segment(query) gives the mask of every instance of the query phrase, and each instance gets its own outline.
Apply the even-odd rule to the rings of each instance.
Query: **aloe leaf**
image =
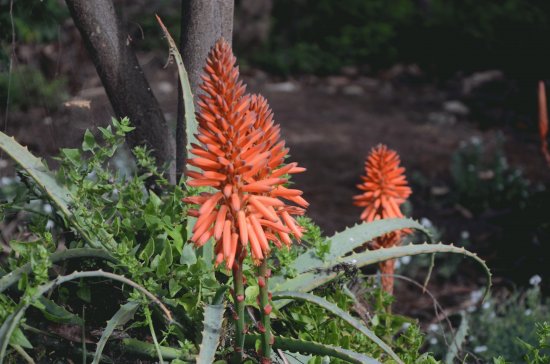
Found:
[[[403,363],[391,348],[373,332],[358,320],[332,303],[320,297],[308,293],[284,291],[285,292],[274,292],[272,296],[272,300],[285,299],[292,299],[306,301],[317,305],[337,316],[348,323],[354,328],[363,334],[375,343],[398,363]]]
[[[177,65],[180,83],[183,93],[183,98],[185,114],[187,145],[187,150],[191,150],[191,143],[196,143],[197,123],[195,115],[194,100],[187,72],[184,65],[181,55],[174,40],[160,18],[156,16],[169,45],[169,51],[176,62]]]
[[[341,264],[348,264],[353,265],[359,268],[365,266],[392,259],[408,256],[433,253],[446,253],[461,254],[472,258],[481,264],[487,275],[488,282],[484,296],[485,298],[491,286],[491,273],[484,261],[475,254],[464,249],[453,245],[437,244],[428,244],[412,244],[368,251],[358,254],[354,254],[332,261],[327,262],[325,266],[328,269],[307,271],[297,277],[286,280],[274,286],[272,291],[295,291],[308,292],[325,284],[337,277],[339,273],[332,268]],[[278,305],[280,307],[284,306],[288,301]]]
[[[44,297],[39,297],[38,301],[40,305],[36,305],[37,307],[49,321],[64,324],[81,325],[85,322],[80,317],[68,311],[54,302]]]
[[[52,263],[56,263],[60,261],[77,258],[93,258],[106,260],[114,263],[118,262],[109,253],[102,249],[80,248],[76,248],[50,254],[49,258]],[[27,263],[9,273],[6,274],[0,277],[0,293],[19,281],[24,274],[28,274],[32,271],[32,267],[30,263]]]
[[[35,288],[32,295],[19,304],[17,308],[7,317],[0,327],[0,364],[2,364],[4,359],[7,347],[14,332],[17,328],[26,311],[31,304],[36,301],[45,293],[53,288],[69,281],[82,278],[101,277],[115,280],[131,286],[139,291],[155,303],[160,306],[169,322],[174,322],[170,313],[162,303],[151,293],[136,283],[122,276],[116,274],[97,270],[99,271],[76,272],[63,276],[59,276],[55,279]]]
[[[186,148],[188,152],[192,148],[191,143],[197,143],[196,135],[198,128],[197,120],[195,116],[194,97],[192,93],[187,71],[186,70],[180,53],[175,42],[167,29],[159,17],[157,15],[157,19],[169,44],[169,51],[176,63],[178,70],[179,78],[183,96],[183,101],[185,114],[186,140],[187,138]],[[211,238],[200,250],[200,254],[203,258],[208,267],[213,268],[214,255],[213,248],[213,242]],[[187,225],[186,227],[187,237],[192,236],[192,230],[196,221],[196,217],[187,216]],[[194,166],[189,166],[190,169],[197,170]]]
[[[213,305],[206,305],[204,312],[203,328],[202,335],[202,341],[200,345],[200,351],[195,363],[200,364],[210,364],[214,362],[216,351],[219,344],[222,329],[223,315],[225,308],[225,304],[217,304]]]
[[[284,355],[283,362],[290,364],[302,364],[307,363],[312,359],[312,355],[305,355],[298,353],[290,353],[287,351],[282,351],[282,355]],[[273,353],[272,356],[272,360],[276,363],[279,357],[278,353]]]
[[[468,334],[469,327],[469,323],[467,317],[464,313],[461,313],[461,322],[459,327],[455,335],[448,351],[445,358],[445,364],[453,364],[455,358],[458,354],[465,342]]]
[[[59,210],[63,216],[70,224],[92,247],[97,248],[102,246],[96,235],[88,232],[79,221],[78,217],[71,211],[70,206],[76,201],[75,197],[69,189],[57,182],[54,175],[41,160],[29,152],[27,148],[16,142],[14,138],[10,138],[5,133],[0,132],[0,148],[4,151],[18,164],[24,169],[35,182],[46,194],[52,202]]]
[[[130,301],[120,307],[118,311],[114,315],[108,322],[97,345],[92,364],[97,364],[100,362],[102,353],[107,341],[117,326],[121,326],[127,323],[131,319],[132,319],[139,306],[139,303],[134,301]]]
[[[122,346],[125,351],[133,354],[151,358],[151,359],[158,358],[158,354],[154,344],[143,342],[136,339],[131,338],[127,338],[122,340]],[[160,346],[160,350],[162,355],[163,360],[174,360],[178,359],[187,362],[195,362],[195,357],[192,355],[187,353],[183,353],[181,349],[172,347]]]
[[[280,349],[285,351],[306,354],[312,354],[318,356],[329,356],[343,360],[351,363],[362,364],[381,364],[380,362],[364,354],[362,354],[346,349],[340,347],[303,340],[279,337],[274,337],[273,349]],[[251,349],[255,349],[255,342],[260,339],[260,335],[247,335],[245,339],[245,346]]]
[[[328,239],[331,243],[329,252],[321,259],[317,257],[314,249],[310,249],[301,255],[294,261],[292,266],[299,274],[309,270],[325,266],[325,262],[330,262],[351,252],[355,249],[376,238],[384,235],[393,231],[405,229],[415,229],[421,231],[429,237],[430,233],[423,225],[411,219],[405,218],[399,218],[397,219],[390,219],[378,220],[366,223],[361,223],[337,233]]]

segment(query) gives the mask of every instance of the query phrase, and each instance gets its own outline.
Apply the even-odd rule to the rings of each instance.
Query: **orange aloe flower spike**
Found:
[[[550,152],[548,149],[548,144],[547,139],[549,126],[548,125],[548,119],[547,102],[545,85],[544,81],[539,81],[538,94],[539,116],[539,133],[541,141],[541,151],[547,162],[550,166]]]
[[[197,139],[201,144],[194,144],[191,152],[194,156],[187,162],[199,170],[187,173],[189,186],[208,186],[214,191],[197,196],[188,197],[183,201],[200,206],[191,210],[198,218],[196,227],[190,240],[198,246],[213,237],[215,241],[216,264],[224,261],[229,269],[241,263],[249,248],[254,262],[258,264],[269,255],[271,242],[278,247],[290,243],[289,232],[299,241],[302,231],[292,215],[302,215],[307,203],[301,196],[300,190],[286,190],[283,185],[287,182],[287,175],[305,171],[292,162],[289,167],[283,164],[288,151],[280,137],[280,127],[274,123],[273,115],[265,97],[245,94],[245,85],[240,81],[236,60],[229,45],[223,40],[219,40],[209,53],[201,87],[204,92],[199,98],[197,115],[198,127]],[[282,199],[292,202],[298,206],[290,204]]]
[[[360,218],[367,222],[387,218],[399,218],[404,217],[399,207],[405,202],[412,192],[408,185],[404,174],[405,170],[400,164],[399,154],[382,144],[380,144],[371,150],[365,162],[365,176],[361,177],[363,182],[356,187],[363,192],[354,197],[354,204],[364,208]],[[389,293],[393,293],[393,286],[394,260],[389,260],[379,264],[382,275],[382,288]],[[401,239],[409,231],[402,230],[390,233],[376,239],[373,245],[383,248],[387,248],[399,244]]]

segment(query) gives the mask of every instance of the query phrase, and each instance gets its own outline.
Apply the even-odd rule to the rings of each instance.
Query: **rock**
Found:
[[[345,95],[352,96],[356,96],[364,94],[364,89],[360,86],[356,84],[351,84],[342,88],[342,93]]]
[[[330,86],[322,86],[321,85],[320,90],[327,94],[332,95],[336,94],[338,90],[336,87],[332,86],[328,85]]]
[[[448,113],[459,116],[465,116],[469,114],[469,109],[465,104],[458,100],[450,100],[443,103],[443,110]]]
[[[470,95],[472,91],[488,83],[499,80],[503,79],[504,76],[502,72],[498,70],[487,70],[489,71],[478,72],[471,75],[467,77],[462,80],[462,91],[464,95]]]
[[[341,74],[348,77],[354,77],[358,75],[359,73],[359,71],[357,67],[353,66],[345,66],[341,68]]]
[[[362,77],[357,80],[357,83],[361,85],[364,89],[369,90],[374,90],[380,87],[380,81],[374,78],[366,77]]]
[[[338,87],[342,87],[349,84],[349,82],[350,82],[348,78],[344,76],[330,76],[326,78],[327,83],[329,86]]]
[[[280,92],[287,93],[296,92],[299,88],[295,83],[288,81],[287,82],[275,83],[267,84],[266,87],[267,90],[273,92]]]
[[[378,88],[379,92],[379,95],[384,98],[387,99],[391,99],[394,95],[394,88],[391,82],[385,82]]]
[[[451,125],[455,124],[457,119],[455,115],[445,112],[432,112],[428,114],[428,121],[431,123],[443,125]]]

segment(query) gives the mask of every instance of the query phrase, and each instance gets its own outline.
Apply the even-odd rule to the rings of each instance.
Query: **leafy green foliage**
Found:
[[[187,242],[187,207],[181,202],[184,196],[201,193],[182,184],[174,186],[169,184],[146,149],[139,147],[129,152],[123,146],[126,135],[133,129],[126,118],[96,132],[86,131],[81,148],[62,150],[58,159],[60,166],[55,177],[46,165],[5,135],[0,134],[1,146],[24,168],[20,174],[27,189],[13,189],[1,206],[5,219],[20,211],[27,211],[29,224],[23,227],[32,233],[33,241],[11,241],[12,251],[7,268],[20,277],[16,290],[9,290],[1,298],[5,323],[0,329],[4,339],[12,333],[20,346],[28,344],[18,326],[30,304],[40,309],[46,319],[56,322],[75,320],[74,303],[94,305],[94,293],[82,280],[73,290],[73,300],[69,288],[57,288],[61,283],[78,278],[105,277],[126,283],[120,291],[120,300],[144,303],[140,292],[157,304],[152,311],[147,305],[122,307],[111,319],[98,348],[97,361],[112,330],[136,315],[130,327],[136,330],[148,328],[154,344],[129,341],[125,343],[137,353],[159,358],[161,362],[169,357],[198,358],[209,362],[230,353],[231,341],[223,338],[225,332],[231,333],[220,305],[232,278],[223,269],[213,274],[211,260],[195,252]],[[324,355],[332,355],[343,360],[394,362],[434,362],[433,358],[420,352],[421,340],[418,329],[403,330],[404,323],[415,326],[410,320],[389,313],[390,297],[362,281],[346,277],[365,289],[367,293],[353,293],[342,286],[326,284],[341,274],[336,267],[360,267],[396,257],[437,252],[448,252],[468,255],[481,262],[477,257],[461,248],[439,244],[421,244],[350,254],[366,242],[397,229],[413,228],[427,233],[423,226],[410,219],[382,220],[356,226],[328,238],[323,237],[319,228],[310,219],[302,218],[298,221],[305,229],[303,244],[278,252],[270,267],[274,275],[270,281],[279,291],[288,286],[306,293],[318,288],[327,301],[316,298],[302,304],[278,305],[274,312],[274,331],[280,335],[275,343],[285,350],[297,350],[301,344],[311,348],[310,354],[321,355],[311,360],[318,361]],[[50,268],[71,257],[100,257],[115,274],[100,271],[76,272],[50,281]],[[242,267],[247,281],[245,303],[251,309],[245,320],[252,335],[259,332],[254,323],[259,291],[251,261],[246,260]],[[363,317],[356,308],[358,302],[368,301],[369,317]],[[41,294],[56,289],[55,301],[40,301]],[[12,279],[1,277],[0,284],[4,290],[15,285]],[[99,263],[83,260],[79,266],[89,269]],[[66,252],[54,253],[61,243],[68,248]],[[174,355],[174,348],[165,345],[179,345],[181,355]],[[222,346],[216,353],[213,349],[219,340]],[[46,205],[51,206],[45,214],[39,209]],[[169,313],[157,297],[170,306]],[[125,281],[119,274],[127,275],[131,280]],[[327,308],[336,315],[336,319],[326,312]],[[228,302],[230,312],[235,302]],[[284,336],[299,337],[297,341]],[[157,320],[164,316],[168,322]],[[90,250],[89,245],[100,248]]]
[[[422,336],[418,328],[411,319],[387,313],[393,299],[381,290],[372,286],[372,282],[368,281],[360,294],[351,296],[338,289],[328,288],[315,292],[344,311],[357,315],[361,311],[363,316],[359,316],[372,331],[379,337],[384,339],[403,362],[412,363],[423,356],[420,352],[423,342]],[[340,316],[328,316],[324,308],[312,302],[293,302],[289,308],[279,312],[280,316],[273,326],[278,329],[277,334],[282,336],[299,338],[303,340],[322,343],[340,347],[357,352],[365,353],[372,357],[381,359],[386,356],[383,349],[366,336],[360,335]],[[424,355],[427,363],[436,361],[428,355]],[[320,356],[313,360],[322,360]],[[407,326],[406,330],[402,331],[403,326]],[[336,364],[342,362],[335,359]],[[391,358],[386,360],[394,362]]]
[[[418,64],[425,69],[446,76],[453,72],[475,70],[498,67],[519,74],[525,67],[525,63],[512,56],[521,53],[529,62],[529,66],[539,71],[534,74],[544,74],[549,60],[547,55],[542,56],[535,50],[550,34],[548,16],[550,8],[547,2],[534,0],[504,0],[498,3],[488,0],[436,0],[417,2],[402,0],[388,2],[381,0],[343,0],[339,1],[325,0],[279,0],[274,2],[272,28],[268,42],[251,53],[250,59],[255,63],[273,72],[284,74],[295,73],[314,73],[319,74],[339,72],[343,66],[353,66],[369,68],[388,67],[397,62],[408,62]],[[461,44],[460,52],[464,57],[456,57],[456,44]]]
[[[338,72],[342,66],[358,64],[362,65],[366,59],[376,58],[381,62],[391,62],[397,54],[393,44],[400,29],[408,22],[413,21],[414,6],[410,1],[400,0],[389,3],[382,1],[349,0],[336,2],[328,0],[317,1],[307,0],[298,2],[290,0],[281,0],[274,3],[274,23],[271,38],[266,46],[252,57],[253,61],[273,71],[286,74],[295,72],[316,73],[331,73]]]
[[[524,348],[527,352],[524,357],[525,361],[530,364],[541,364],[550,362],[550,357],[549,353],[550,345],[550,323],[547,322],[537,323],[536,324],[537,345],[532,345],[520,339],[519,339]]]
[[[61,106],[61,102],[68,98],[67,85],[66,79],[61,77],[51,80],[49,80],[38,70],[29,66],[18,66],[12,71],[11,75],[7,72],[0,72],[0,110],[5,108],[9,89],[9,100],[10,110],[26,110],[32,107],[39,105],[50,110],[55,110]]]
[[[13,17],[15,30],[17,34],[17,39],[27,43],[52,41],[58,37],[58,25],[69,16],[67,8],[57,0],[45,0],[38,2],[13,2]],[[0,42],[9,42],[11,38],[10,0],[0,0]]]
[[[452,155],[451,171],[456,189],[456,198],[459,203],[475,212],[481,212],[491,208],[500,209],[510,206],[516,206],[525,207],[529,193],[529,183],[522,175],[521,171],[510,167],[503,151],[503,137],[500,136],[492,154],[487,151],[481,139],[475,138],[463,143],[457,151]]]
[[[539,287],[534,287],[523,293],[517,291],[504,300],[495,298],[488,299],[478,311],[472,314],[471,321],[471,326],[477,328],[468,336],[468,349],[485,360],[489,360],[493,357],[501,356],[511,362],[527,362],[526,354],[532,359],[544,355],[549,355],[548,345],[548,325],[537,326],[548,320],[550,313],[550,306],[547,300],[542,301]],[[481,347],[485,351],[479,352]]]

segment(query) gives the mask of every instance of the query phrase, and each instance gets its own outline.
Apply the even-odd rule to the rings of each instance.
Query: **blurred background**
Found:
[[[295,180],[311,203],[309,213],[327,235],[359,221],[360,209],[351,205],[367,153],[380,142],[400,153],[413,194],[404,211],[430,228],[439,241],[460,245],[481,254],[493,271],[495,280],[492,303],[499,309],[475,308],[484,281],[478,267],[459,257],[440,257],[429,287],[451,315],[470,309],[487,329],[471,341],[471,350],[488,357],[515,348],[505,340],[507,330],[520,327],[528,336],[534,322],[549,317],[545,296],[550,285],[550,212],[550,169],[541,154],[538,132],[537,82],[550,79],[550,53],[546,49],[550,35],[550,2],[540,0],[236,0],[234,46],[242,74],[251,91],[263,93],[270,102],[291,151],[292,159],[309,169]],[[0,129],[56,165],[52,158],[60,148],[79,145],[85,129],[107,124],[113,114],[99,78],[62,0],[15,1],[10,15],[10,0],[0,0]],[[159,14],[174,36],[179,34],[180,1],[174,0],[135,1],[117,0],[116,4],[141,65],[172,126],[176,116],[177,95],[175,66],[166,64],[168,51],[153,14]],[[432,302],[415,287],[398,282],[396,310],[421,319],[433,333],[432,350],[437,350],[437,321]],[[400,273],[422,280],[430,261],[417,258],[400,261]],[[17,182],[11,160],[0,154],[0,191]],[[500,311],[506,312],[507,322],[493,320]]]

